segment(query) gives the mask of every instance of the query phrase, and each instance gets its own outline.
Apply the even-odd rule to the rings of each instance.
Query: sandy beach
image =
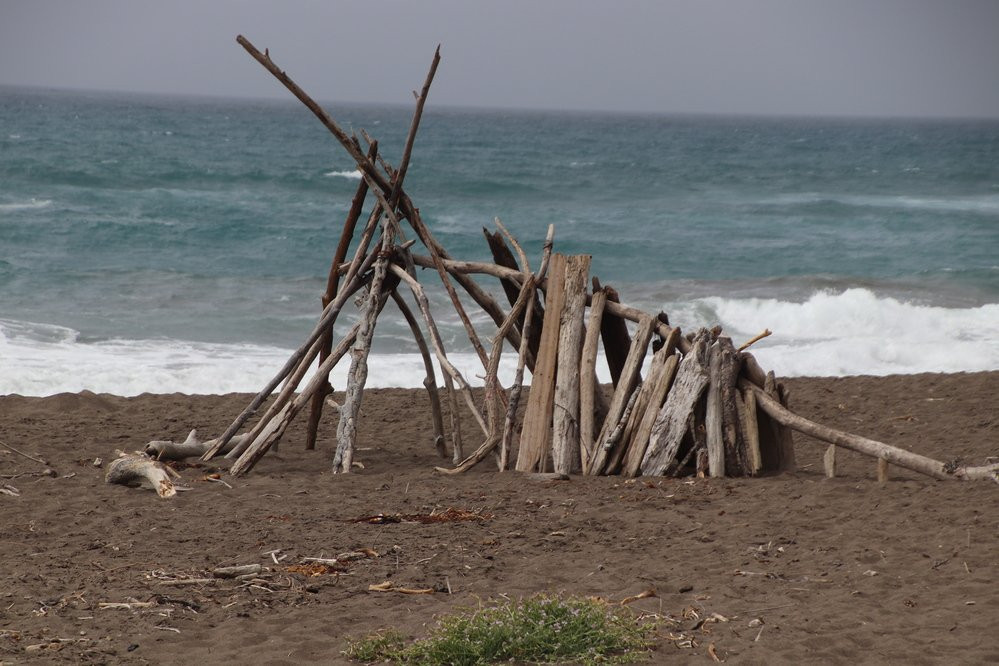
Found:
[[[791,663],[982,663],[999,661],[999,547],[999,487],[992,483],[939,482],[894,468],[887,483],[877,483],[875,461],[840,450],[838,478],[825,479],[821,469],[825,445],[795,434],[798,472],[755,479],[591,478],[539,482],[514,473],[497,474],[491,460],[457,478],[437,475],[425,392],[385,389],[365,393],[355,474],[336,476],[329,472],[336,417],[327,413],[317,451],[303,451],[300,421],[248,477],[205,480],[227,463],[177,466],[188,490],[168,501],[148,491],[104,484],[104,467],[117,449],[136,450],[152,439],[183,439],[194,426],[207,437],[219,434],[248,402],[249,396],[144,395],[134,398],[79,393],[40,398],[0,397],[0,440],[51,467],[0,447],[1,519],[0,663],[247,663],[272,664],[341,663],[346,639],[391,627],[418,637],[434,616],[504,595],[516,597],[544,591],[600,597],[612,602],[653,589],[656,595],[629,604],[633,611],[661,617],[653,663],[688,661],[758,664]],[[999,372],[787,380],[794,411],[822,423],[937,458],[978,463],[999,454]],[[302,560],[364,549],[378,554],[346,563],[340,571],[304,568]],[[214,567],[262,564],[261,576],[246,580],[210,579]],[[386,581],[432,594],[369,591],[369,586]],[[419,522],[418,517],[449,510],[470,520]],[[410,517],[397,522],[356,520],[378,515]],[[476,426],[468,419],[465,430],[471,441]]]

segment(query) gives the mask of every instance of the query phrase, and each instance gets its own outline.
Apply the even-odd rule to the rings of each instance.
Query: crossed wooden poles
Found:
[[[232,475],[246,474],[283,435],[291,421],[308,405],[310,412],[305,447],[314,448],[323,406],[332,390],[328,378],[332,369],[349,353],[350,365],[343,404],[339,406],[334,472],[351,471],[358,415],[367,375],[367,363],[378,316],[391,297],[408,323],[424,360],[437,452],[446,455],[442,411],[430,346],[442,370],[449,408],[453,467],[436,469],[446,474],[464,472],[495,451],[500,470],[509,468],[525,371],[533,373],[514,465],[518,471],[597,474],[656,475],[679,472],[691,465],[700,473],[712,476],[742,476],[795,468],[791,428],[831,443],[826,459],[826,474],[834,474],[836,445],[877,457],[880,471],[888,462],[939,478],[997,478],[999,466],[968,467],[945,463],[813,423],[788,410],[785,388],[717,329],[684,336],[661,314],[652,315],[620,303],[617,292],[593,279],[593,291],[587,290],[590,256],[553,254],[554,227],[549,227],[537,271],[532,271],[525,251],[498,219],[496,233],[485,232],[495,263],[455,261],[435,239],[403,187],[426,99],[440,60],[439,47],[421,89],[398,168],[381,158],[377,143],[361,131],[367,145],[348,133],[269,58],[240,35],[236,41],[314,113],[354,160],[361,175],[329,272],[320,319],[307,339],[202,457],[206,461],[225,451],[234,460]],[[485,401],[480,409],[463,375],[449,360],[424,290],[416,276],[416,267],[435,269],[485,371]],[[455,281],[498,326],[487,351],[458,296]],[[360,319],[334,345],[333,326],[348,299],[363,290]],[[463,456],[459,398],[485,437],[477,450]],[[498,367],[505,342],[518,351],[515,378],[508,392],[498,383]],[[506,311],[473,280],[473,273],[499,278],[511,307]],[[601,339],[612,378],[613,391],[606,396],[596,380],[597,347]],[[368,195],[375,199],[350,260],[346,258]],[[281,385],[277,395],[254,426],[237,440],[234,436]],[[419,321],[397,289],[408,286],[430,339],[429,347]],[[302,385],[308,370],[318,359],[318,370]],[[427,254],[413,252],[418,241]],[[406,227],[417,236],[407,240]],[[633,336],[626,321],[635,323]]]

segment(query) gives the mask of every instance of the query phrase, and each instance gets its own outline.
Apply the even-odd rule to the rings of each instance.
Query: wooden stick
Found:
[[[715,341],[708,350],[709,380],[707,392],[705,421],[707,438],[708,470],[709,476],[716,478],[725,477],[725,449],[722,428],[722,408],[721,385],[722,361],[719,343]]]
[[[889,463],[887,459],[880,457],[877,461],[877,479],[880,484],[884,484],[888,481]]]
[[[542,325],[541,341],[525,414],[518,455],[515,467],[518,472],[545,472],[552,424],[560,319],[564,294],[566,257],[556,253],[552,258],[545,303],[545,313]]]
[[[888,463],[939,479],[980,480],[984,479],[999,480],[999,463],[976,467],[960,466],[953,463],[945,463],[880,442],[823,426],[791,412],[778,401],[759,388],[744,379],[740,379],[740,387],[753,392],[760,407],[775,420],[785,426],[820,440],[870,456],[881,459]]]
[[[830,444],[827,448],[823,457],[823,465],[826,478],[835,478],[836,474],[836,444]]]
[[[430,311],[429,302],[421,284],[402,268],[395,264],[390,264],[388,268],[410,287],[418,303],[427,325],[438,360],[445,372],[457,383],[468,406],[484,434],[488,434],[488,427],[477,407],[471,394],[470,387],[461,374],[448,359],[438,330]]]
[[[339,288],[340,274],[337,268],[344,260],[355,231],[357,221],[361,214],[364,201],[368,192],[368,181],[362,178],[353,197],[330,268],[326,289],[322,297],[322,305],[324,310],[332,301]],[[314,396],[310,408],[310,415],[307,428],[305,449],[314,450],[325,397],[333,390],[329,383],[327,374],[327,386]],[[319,359],[320,364],[327,358],[332,350],[332,329],[327,329],[322,335],[320,344]],[[377,154],[377,142],[373,142],[369,147],[368,158],[373,160]]]
[[[595,406],[596,394],[599,389],[595,371],[601,322],[606,302],[606,291],[598,290],[592,295],[590,313],[582,348],[580,366],[580,446],[582,469],[588,469],[595,445]]]
[[[388,254],[392,246],[393,240],[389,225],[386,221],[380,246],[379,259],[375,262],[374,275],[370,286],[366,305],[361,318],[361,325],[357,338],[357,342],[351,354],[352,358],[348,374],[348,381],[337,429],[337,447],[333,460],[333,473],[349,473],[351,469],[354,445],[356,440],[356,422],[363,396],[363,391],[368,372],[367,361],[371,346],[378,314],[384,301],[382,290],[387,270]]]
[[[655,318],[645,314],[637,327],[629,348],[607,415],[597,440],[597,445],[590,468],[583,473],[594,475],[612,472],[605,468],[608,458],[613,457],[611,451],[600,444],[607,442],[611,434],[621,420],[628,402],[635,387],[640,380],[640,374],[642,363],[649,345],[656,322]]]
[[[709,338],[708,332],[702,329],[694,339],[693,346],[680,363],[676,377],[663,406],[659,412],[652,428],[649,444],[641,465],[641,475],[646,476],[659,476],[665,474],[674,463],[696,405],[709,383],[707,349]]]
[[[525,314],[523,327],[520,338],[518,361],[513,384],[511,388],[500,446],[500,470],[505,471],[508,466],[508,461],[516,417],[523,385],[524,370],[528,362],[529,350],[529,342],[534,323],[534,309],[530,307]],[[553,247],[554,225],[549,225],[546,235],[546,239],[542,251],[542,260],[537,273],[532,276],[532,283],[536,284],[545,278],[550,262]]]
[[[617,315],[612,308],[608,308],[608,312],[601,321],[601,335],[606,359],[611,376],[612,384],[617,387],[627,359],[627,351],[630,347],[631,340],[624,319]],[[611,287],[603,287],[608,303],[619,303],[620,299],[617,291]],[[594,283],[595,292],[599,283]]]
[[[581,469],[579,416],[580,412],[580,366],[584,329],[583,322],[587,282],[591,259],[590,255],[575,255],[567,257],[564,284],[564,294],[560,317],[554,401],[552,447],[553,469],[555,473],[568,474]]]
[[[311,363],[311,358],[306,359],[306,352],[310,354],[313,347],[317,354],[319,347],[315,344],[325,329],[333,323],[349,296],[360,287],[362,281],[361,277],[376,257],[371,253],[360,264],[345,288],[324,311],[318,323],[308,338],[291,356],[282,368],[233,422],[218,440],[215,446],[204,454],[201,458],[206,461],[216,456],[231,438],[256,411],[284,378],[302,363]]]
[[[749,474],[754,475],[759,473],[763,467],[760,446],[759,428],[755,395],[752,391],[742,391],[742,399],[740,403],[742,407],[742,414],[747,445],[747,452],[749,464]]]
[[[440,400],[434,368],[425,338],[414,315],[398,291],[393,290],[391,296],[406,320],[410,328],[423,360],[426,374],[423,383],[428,393],[431,405],[431,413],[434,431],[434,446],[441,457],[446,456]]]
[[[674,328],[673,332],[653,359],[661,355],[665,359],[657,373],[651,374],[647,383],[650,387],[650,394],[628,447],[622,469],[623,474],[630,477],[637,476],[641,470],[641,464],[648,446],[655,422],[675,378],[679,364],[679,360],[675,352],[675,345],[680,333],[679,328]]]
[[[760,340],[772,335],[772,331],[766,329],[746,342],[737,349],[737,351],[741,352],[745,350]]]

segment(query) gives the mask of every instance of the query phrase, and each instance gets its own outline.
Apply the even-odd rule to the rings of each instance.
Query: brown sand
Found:
[[[345,639],[391,626],[416,636],[435,615],[491,598],[553,591],[618,600],[654,587],[659,596],[632,603],[632,609],[664,616],[653,664],[681,659],[710,662],[709,647],[726,663],[883,663],[934,664],[999,662],[999,487],[992,483],[938,482],[893,468],[888,484],[877,484],[875,461],[841,450],[839,478],[826,481],[821,470],[822,445],[797,435],[798,473],[743,480],[576,478],[561,482],[529,480],[514,473],[496,474],[490,460],[462,477],[436,476],[424,392],[381,389],[365,395],[356,473],[338,477],[328,472],[334,421],[323,424],[324,446],[314,453],[301,450],[301,423],[290,431],[280,452],[268,455],[251,475],[222,484],[202,480],[212,465],[180,471],[191,490],[166,501],[145,490],[107,485],[92,460],[160,438],[182,439],[191,426],[217,435],[247,403],[248,396],[146,395],[131,399],[85,393],[44,398],[0,397],[0,440],[49,463],[58,476],[35,476],[44,466],[0,448],[0,473],[21,495],[0,494],[0,663],[342,663]],[[999,452],[999,372],[970,374],[789,380],[792,406],[808,418],[935,457],[980,463]],[[264,564],[276,571],[259,586],[230,581],[192,586],[162,585],[163,576],[204,577],[214,566]],[[350,563],[343,575],[309,576],[285,571],[305,558],[359,549],[373,548],[381,557]],[[449,508],[491,513],[485,521],[373,524],[349,522],[373,514],[424,514]],[[387,580],[400,586],[437,589],[431,596],[368,591],[368,585]],[[160,600],[154,607],[125,610],[100,608],[99,603]],[[277,549],[286,557],[277,566],[266,552]]]

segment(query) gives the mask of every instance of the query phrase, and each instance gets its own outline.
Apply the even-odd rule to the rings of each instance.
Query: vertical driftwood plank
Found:
[[[592,294],[589,320],[587,326],[582,349],[580,367],[580,443],[582,468],[587,469],[593,454],[596,425],[595,413],[596,409],[596,395],[599,388],[595,372],[598,345],[601,322],[606,302],[606,293],[601,289]]]
[[[796,468],[796,462],[794,450],[792,430],[784,426],[780,426],[779,431],[779,436],[781,469],[787,471],[794,471]],[[776,396],[785,409],[789,409],[789,404],[788,395],[783,385],[778,383],[776,386]]]
[[[563,304],[561,310],[554,403],[552,448],[553,468],[556,473],[567,474],[580,470],[580,391],[581,377],[580,372],[584,325],[583,321],[586,301],[586,289],[591,259],[590,255],[573,255],[566,258]]]
[[[886,458],[880,457],[877,462],[877,478],[879,483],[883,484],[887,482],[889,477],[889,462]]]
[[[723,365],[722,352],[720,344],[717,340],[711,346],[708,351],[709,383],[707,391],[705,424],[707,439],[708,473],[711,478],[725,477],[725,448],[723,430],[723,410],[722,399]]]
[[[729,337],[719,337],[720,371],[719,380],[722,414],[722,432],[725,454],[725,474],[733,478],[751,475],[748,458],[745,431],[739,409],[740,398],[737,384],[741,368],[741,358]]]
[[[693,342],[691,348],[680,363],[675,379],[664,404],[653,425],[648,446],[641,465],[641,475],[646,476],[657,476],[665,474],[669,467],[674,463],[684,435],[688,428],[688,420],[709,382],[707,350],[708,332],[701,330]]]
[[[825,475],[828,478],[834,478],[836,475],[836,444],[830,444],[827,449],[823,457],[823,463]]]
[[[601,321],[601,335],[607,363],[609,368],[613,386],[617,387],[627,359],[627,355],[631,341],[624,318],[607,312]],[[603,289],[609,302],[620,303],[617,291],[611,287],[607,286]],[[599,288],[599,283],[594,280],[594,292]]]
[[[608,441],[619,425],[625,415],[625,410],[639,380],[642,362],[646,353],[656,321],[652,316],[644,315],[638,324],[623,367],[606,417],[596,442],[593,459],[586,473],[591,474],[610,473],[605,467],[613,451],[607,448]]]
[[[755,395],[752,391],[746,391],[742,394],[741,413],[746,441],[746,448],[750,475],[757,475],[762,468],[762,462],[760,450],[759,427],[757,419],[757,409]]]
[[[541,341],[533,375],[525,414],[516,466],[516,471],[545,471],[548,444],[551,436],[557,356],[561,314],[564,290],[566,259],[564,255],[556,254],[552,256],[548,274],[544,317],[542,326]]]

